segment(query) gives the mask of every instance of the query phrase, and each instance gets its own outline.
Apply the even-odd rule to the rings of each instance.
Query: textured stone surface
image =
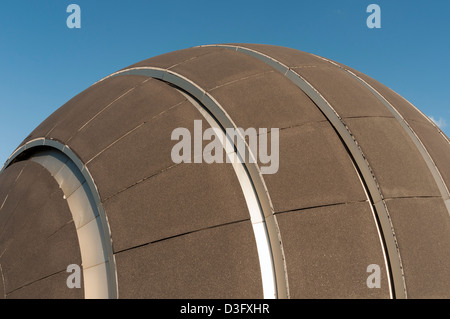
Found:
[[[291,298],[389,298],[389,290],[384,259],[380,241],[373,216],[369,207],[368,203],[349,203],[351,204],[336,205],[278,214],[277,217],[283,242],[289,279]],[[368,276],[367,267],[372,264],[380,265],[381,272],[381,289],[368,289],[366,282]]]
[[[262,292],[261,277],[256,247],[250,222],[246,221],[208,229],[173,238],[119,253],[115,255],[117,266],[120,298],[262,298]]]
[[[84,126],[72,139],[70,143],[72,149],[86,162],[110,145],[143,123],[149,122],[163,112],[185,100],[184,96],[168,85],[158,80],[152,79],[148,79],[148,81],[137,87],[131,92],[115,102]]]
[[[347,153],[336,134],[329,124],[325,122],[307,124],[280,131],[279,169],[276,174],[264,176],[274,207],[275,211],[278,212],[310,207],[355,201],[366,200],[362,185]]]
[[[81,278],[81,289],[73,288],[75,289],[68,289],[66,283],[67,278],[70,274],[65,271],[63,271],[44,278],[29,285],[23,287],[14,291],[7,296],[8,299],[84,299],[83,280]]]
[[[450,188],[450,145],[448,139],[444,138],[441,133],[438,132],[436,128],[432,126],[429,122],[422,122],[410,121],[409,123],[410,125],[421,141],[424,144],[427,151],[430,155],[435,164],[439,171],[446,185]]]
[[[254,58],[242,53],[227,50],[215,49],[217,51],[179,64],[171,68],[171,70],[188,78],[196,83],[205,90],[209,90],[222,85],[254,75],[274,71],[270,67]]]
[[[128,67],[124,68],[125,69],[137,67],[141,67],[152,66],[166,69],[170,69],[177,65],[181,63],[201,57],[201,56],[225,50],[226,49],[222,49],[213,47],[194,47],[192,48],[184,49],[166,53],[144,60],[134,64]]]
[[[329,67],[303,68],[294,68],[294,70],[308,81],[330,104],[342,118],[350,117],[371,116],[378,116],[393,117],[392,113],[366,88],[354,78],[342,70],[334,66],[330,65]]]
[[[46,240],[42,240],[31,249],[26,255],[22,255],[20,251],[10,252],[8,250],[2,258],[2,265],[5,281],[6,292],[9,293],[17,289],[30,284],[46,277],[66,270],[68,265],[73,264],[81,265],[80,251],[78,245],[77,235],[73,223],[64,227]]]
[[[2,229],[0,235],[0,262],[4,283],[4,294],[8,299],[10,294],[12,298],[21,298],[25,296],[32,298],[57,298],[60,293],[59,298],[74,297],[82,297],[83,291],[77,292],[64,291],[64,287],[68,290],[66,283],[67,275],[61,283],[55,284],[55,279],[44,280],[48,277],[66,270],[68,264],[76,264],[81,265],[81,259],[76,232],[68,206],[58,185],[48,172],[39,164],[32,162],[22,162],[12,166],[11,171],[17,170],[20,166],[24,167],[16,183],[12,185],[6,202],[14,203],[14,205],[5,205],[0,212]]]
[[[45,194],[44,201],[40,206],[36,206],[29,209],[22,209],[18,207],[20,211],[16,211],[14,216],[17,216],[8,223],[7,227],[12,230],[9,237],[15,239],[8,246],[8,251],[20,251],[22,255],[31,252],[36,247],[29,243],[38,243],[44,241],[72,221],[72,216],[66,202],[63,198],[62,190],[58,189],[50,194]],[[19,213],[22,215],[21,218],[17,218]],[[6,232],[4,238],[6,238]]]
[[[407,121],[413,120],[414,121],[424,122],[428,122],[426,118],[407,101],[402,97],[392,90],[374,79],[354,69],[348,68],[354,73],[361,78],[371,86],[389,102]]]
[[[3,204],[15,182],[21,173],[26,164],[25,162],[19,162],[21,163],[16,163],[10,166],[4,171],[2,173],[0,176],[0,211]],[[2,217],[0,217],[1,221]]]
[[[259,128],[284,128],[305,123],[325,120],[325,118],[311,100],[296,86],[293,83],[278,72],[273,71],[231,83],[214,89],[210,92],[215,99],[225,108],[227,112],[237,125],[245,129],[250,127]]]
[[[329,63],[312,54],[294,49],[290,48],[283,47],[271,45],[251,44],[236,44],[236,45],[254,50],[264,54],[278,61],[291,68],[295,67],[314,68],[320,66],[329,66]]]
[[[448,284],[448,278],[450,278],[450,235],[450,219],[441,198],[405,198],[403,199],[395,199],[387,201],[387,206],[389,210],[397,239],[404,269],[406,286],[409,298],[450,298],[450,288]]]
[[[439,196],[440,194],[435,182],[427,166],[425,161],[412,141],[397,121],[396,119],[386,118],[357,118],[353,119],[346,119],[346,123],[355,137],[367,159],[380,186],[382,194],[387,198],[411,196]]]
[[[73,98],[57,110],[33,131],[30,136],[26,138],[24,142],[39,137],[50,137],[64,142],[71,138],[78,130],[94,116],[103,109],[122,96],[146,80],[146,78],[141,76],[130,76],[115,77],[96,83]]]
[[[114,250],[117,251],[182,234],[210,227],[250,218],[245,200],[231,164],[182,164],[150,178],[116,195],[105,202],[104,207],[110,222],[114,246]]]
[[[208,125],[202,118],[201,114],[196,110],[192,104],[187,101],[171,109],[150,121],[132,132],[120,140],[93,159],[87,166],[96,182],[100,185],[99,190],[100,196],[104,200],[117,193],[131,186],[137,182],[170,167],[174,165],[171,155],[172,147],[179,142],[177,140],[171,141],[171,135],[173,130],[179,127],[188,129],[193,136],[194,126],[194,120],[203,120],[202,127],[206,128]]]
[[[13,239],[7,235],[13,234],[13,228],[9,227],[11,219],[16,219],[19,224],[14,227],[19,228],[21,224],[26,222],[21,218],[14,217],[16,209],[20,202],[27,204],[33,204],[31,203],[27,203],[28,200],[33,198],[32,185],[40,176],[45,171],[39,164],[28,162],[24,163],[19,163],[17,167],[22,166],[22,170],[15,182],[11,179],[12,184],[7,195],[6,202],[5,200],[0,211],[0,250],[4,250],[9,242]],[[53,186],[48,184],[44,183],[47,188]],[[25,212],[19,213],[17,214],[22,217]],[[39,197],[37,200],[40,201]]]

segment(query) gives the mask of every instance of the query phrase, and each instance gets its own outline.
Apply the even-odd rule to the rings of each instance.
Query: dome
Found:
[[[447,136],[412,104],[379,82],[347,66],[315,55],[284,47],[254,44],[221,44],[195,47],[160,55],[127,67],[97,82],[56,110],[27,137],[5,163],[0,176],[0,298],[421,298],[450,298],[450,196],[450,145]],[[70,268],[79,265],[81,287],[69,287]]]

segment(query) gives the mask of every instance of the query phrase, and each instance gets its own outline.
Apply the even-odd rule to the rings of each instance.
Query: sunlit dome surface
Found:
[[[59,108],[31,133],[10,157],[0,174],[0,298],[450,298],[450,199],[450,139],[413,105],[379,82],[344,65],[298,50],[267,45],[240,44],[201,46],[160,55],[130,66],[97,82]],[[261,174],[262,163],[174,163],[170,154],[175,143],[170,134],[179,127],[194,131],[194,120],[200,120],[203,128],[257,128],[279,128],[279,168],[275,174]],[[68,265],[81,266],[81,288],[67,288]],[[377,274],[379,279],[377,287],[370,286]]]

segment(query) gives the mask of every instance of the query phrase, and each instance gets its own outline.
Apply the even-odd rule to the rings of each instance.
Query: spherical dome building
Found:
[[[305,52],[269,45],[239,44],[201,46],[160,55],[125,68],[96,83],[59,108],[29,135],[7,161],[0,174],[0,298],[450,298],[450,143],[445,134],[408,101],[375,80],[344,65]],[[202,139],[202,133],[207,127],[221,133],[233,128],[238,134],[232,139],[216,139],[227,151],[225,156],[238,156],[242,161],[209,163],[201,157],[211,139]],[[175,131],[180,128],[192,134],[192,161],[174,161]],[[268,172],[268,161],[250,147],[252,140],[243,130],[252,128],[258,132],[259,147],[269,142],[276,168]],[[80,267],[80,288],[68,287],[74,273],[68,272],[74,264]]]

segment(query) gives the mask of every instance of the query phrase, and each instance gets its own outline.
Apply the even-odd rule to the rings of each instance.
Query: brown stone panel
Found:
[[[162,173],[148,179],[123,192],[116,195],[104,203],[104,208],[108,216],[113,240],[114,250],[118,251],[154,241],[197,230],[241,220],[249,219],[249,214],[243,194],[231,164],[217,164],[197,163],[193,164],[181,164]]]
[[[408,103],[408,102],[395,92],[383,84],[372,78],[356,70],[346,67],[358,76],[360,77],[377,91],[407,120],[412,120],[422,122],[424,123],[428,121],[420,112]]]
[[[409,298],[450,298],[450,289],[448,283],[450,276],[450,235],[449,231],[450,225],[450,219],[442,199],[436,198],[407,198],[403,199],[395,199],[386,201],[389,210],[397,239],[403,266],[407,291]]]
[[[3,251],[11,239],[5,234],[11,234],[12,231],[8,225],[9,225],[11,218],[16,219],[19,224],[15,225],[16,228],[20,228],[25,221],[17,218],[13,218],[16,208],[21,202],[25,204],[27,199],[33,198],[32,189],[33,184],[45,170],[42,166],[34,162],[26,161],[26,162],[15,164],[10,169],[17,169],[21,167],[23,168],[22,172],[16,182],[11,187],[9,191],[8,196],[0,212],[0,250]],[[48,183],[47,188],[51,187]]]
[[[87,165],[98,187],[100,197],[104,200],[120,191],[124,190],[141,180],[157,173],[171,166],[175,165],[171,157],[172,147],[180,141],[175,140],[171,140],[172,131],[176,128],[187,128],[191,133],[191,140],[194,140],[194,120],[203,120],[202,128],[210,127],[200,113],[187,101],[176,107],[169,110],[160,116],[156,118],[137,129],[118,141],[95,158]]]
[[[252,127],[257,129],[260,128],[282,128],[310,122],[327,120],[312,101],[295,85],[281,74],[275,71],[252,77],[217,88],[211,91],[212,96],[224,107],[226,111],[237,125],[245,129]]]
[[[0,259],[5,285],[6,295],[21,287],[63,270],[71,263],[81,264],[81,259],[77,236],[67,204],[59,187],[48,171],[39,164],[28,161],[21,165],[26,165],[16,183],[10,190],[8,198],[9,205],[5,205],[1,212]],[[12,171],[20,167],[19,162],[11,167]]]
[[[43,199],[41,203],[34,202],[25,195],[23,197],[28,203],[28,208],[24,208],[22,204],[18,206],[8,226],[11,231],[5,232],[5,238],[12,239],[6,248],[5,257],[11,252],[20,251],[22,256],[32,253],[36,249],[36,244],[44,242],[59,230],[72,221],[72,216],[68,206],[67,201],[63,199],[64,194],[55,182],[56,191],[49,193],[44,193],[40,192]],[[32,192],[39,192],[37,189],[39,186],[37,180],[33,187]]]
[[[41,123],[23,140],[19,146],[21,146],[34,139],[46,137],[48,133],[52,130],[57,123],[64,118],[65,114],[70,110],[72,104],[70,102],[74,99],[80,98],[81,96],[85,96],[85,90],[78,95],[73,98],[68,102],[62,106],[57,109],[52,113]]]
[[[174,66],[171,70],[186,77],[198,85],[205,90],[209,90],[219,86],[251,76],[262,73],[272,72],[274,70],[271,67],[251,56],[231,50],[219,50],[210,54],[204,55],[196,59],[189,60]]]
[[[128,75],[118,77],[113,77],[100,82],[90,87],[69,101],[58,110],[58,115],[54,117],[50,117],[48,123],[45,121],[32,133],[34,137],[41,137],[43,136],[65,142],[70,138],[86,123],[100,111],[128,92],[146,80],[148,79],[142,76]]]
[[[424,145],[440,172],[441,175],[448,188],[450,188],[450,144],[430,123],[426,122],[409,121],[409,124]]]
[[[317,67],[328,68],[338,71],[338,68],[334,66],[330,63],[311,54],[294,49],[270,45],[252,44],[238,44],[244,47],[256,50],[273,58],[283,63],[291,68],[298,68],[298,72],[305,74],[308,72],[315,73]],[[424,122],[427,120],[414,108],[406,101],[392,90],[374,79],[360,72],[341,63],[327,59],[354,73],[365,81],[374,88],[392,104],[400,113],[404,118]],[[301,70],[309,68],[309,70]]]
[[[16,234],[21,232],[31,215],[48,201],[51,194],[59,190],[59,186],[47,171],[40,165],[33,162],[29,162],[23,171],[18,180],[9,193],[7,202],[10,201],[12,205],[5,205],[1,215],[6,217],[0,219],[0,241],[10,240]],[[61,198],[62,201],[62,193]]]
[[[360,146],[370,165],[385,198],[416,196],[440,196],[440,193],[432,176],[422,156],[413,142],[401,126],[396,119],[386,118],[356,118],[344,120]]]
[[[150,66],[157,67],[165,69],[169,69],[174,66],[180,63],[191,60],[195,59],[208,54],[225,50],[225,49],[214,47],[194,47],[166,53],[144,60],[129,66],[123,69],[127,69],[137,67],[146,67]]]
[[[11,165],[3,171],[0,175],[0,207],[1,207],[6,197],[15,183],[16,180],[20,174],[22,170],[26,165],[26,162],[18,162],[20,163],[15,163]],[[0,219],[1,221],[1,216]]]
[[[389,289],[385,263],[381,245],[376,226],[369,203],[353,203],[316,208],[286,213],[276,214],[285,252],[291,298],[389,298]],[[367,278],[371,275],[367,271],[367,267],[372,264],[380,265],[381,284],[380,288],[367,288]]]
[[[330,67],[304,68],[293,68],[297,73],[308,81],[330,104],[342,118],[350,117],[371,116],[378,116],[393,117],[393,114],[386,108],[384,104],[375,97],[365,86],[341,69],[330,64]]]
[[[99,109],[105,106],[134,86],[146,80],[146,78],[141,76],[126,76],[123,78],[113,78],[94,84],[71,99],[55,111],[36,128],[33,131],[21,144],[22,145],[31,140],[36,138],[49,136],[47,135],[61,120],[69,121],[75,117],[79,112],[84,113],[89,116],[89,113],[97,113]],[[71,135],[77,131],[79,127],[75,127],[60,137]],[[64,129],[64,125],[58,129]]]
[[[64,271],[58,273],[42,279],[31,284],[18,289],[6,295],[8,299],[84,299],[83,279],[81,274],[81,288],[77,288],[69,289],[66,284],[66,280],[71,274]]]
[[[173,238],[115,254],[117,266],[119,293],[120,298],[231,298],[263,298],[260,270],[256,246],[250,221],[245,221],[204,230]]]
[[[317,57],[310,53],[305,52],[290,48],[277,46],[273,45],[259,44],[231,44],[254,50],[264,54],[278,61],[291,68],[296,67],[310,67],[314,68],[318,66],[329,66],[329,63]]]
[[[165,111],[169,108],[185,100],[184,96],[173,88],[161,81],[154,79],[148,79],[148,81],[137,87],[131,92],[114,103],[80,130],[70,141],[70,146],[81,158],[86,163],[94,156],[118,139],[142,123],[150,121],[152,118]]]
[[[13,251],[7,250],[2,258],[2,266],[5,279],[6,290],[7,294],[19,288],[32,283],[50,275],[66,270],[67,266],[71,264],[76,264],[81,265],[81,258],[77,235],[73,221],[56,232],[45,240],[38,243],[29,243],[29,245],[35,245],[33,250],[23,256],[20,250]]]
[[[329,123],[324,122],[306,124],[280,131],[279,168],[277,174],[265,174],[264,178],[276,212],[340,203],[366,200],[366,196],[349,155]]]

